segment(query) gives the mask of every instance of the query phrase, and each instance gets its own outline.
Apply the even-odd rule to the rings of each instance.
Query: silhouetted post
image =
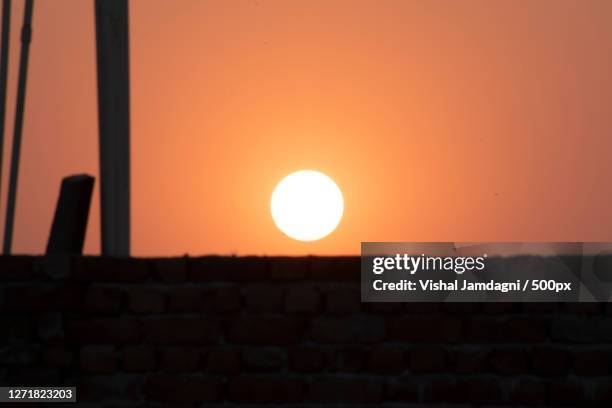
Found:
[[[6,103],[8,66],[9,50],[10,27],[11,15],[11,0],[3,0],[2,19],[2,30],[0,44],[0,126],[0,192],[1,190],[2,180],[3,158],[4,135],[5,125]]]
[[[11,250],[16,200],[20,155],[21,140],[23,125],[23,121],[26,91],[26,84],[28,65],[30,44],[32,35],[32,28],[33,0],[26,0],[24,11],[24,17],[21,35],[21,48],[16,106],[15,109],[15,116],[11,163],[5,227],[3,254],[10,254]]]
[[[101,234],[102,254],[126,256],[130,254],[130,125],[129,94],[129,43],[128,20],[128,0],[95,0],[95,6],[99,123],[99,134],[101,213]]]
[[[54,218],[46,250],[46,254],[81,254],[83,249],[94,182],[94,178],[84,174],[67,177],[62,180],[61,187]]]

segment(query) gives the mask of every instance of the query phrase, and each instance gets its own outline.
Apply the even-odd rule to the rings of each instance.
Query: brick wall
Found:
[[[404,403],[426,406],[481,406],[612,406],[612,309],[605,304],[435,304],[360,304],[358,258],[298,258],[212,257],[148,259],[0,257],[0,382],[4,385],[77,385],[79,401],[104,406],[255,406],[266,403],[305,407],[336,403],[375,406],[395,406]]]

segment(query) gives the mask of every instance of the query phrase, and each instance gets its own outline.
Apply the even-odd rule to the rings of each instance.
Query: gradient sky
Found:
[[[612,2],[607,0],[469,1],[348,0],[338,1],[131,0],[132,182],[132,246],[134,255],[221,254],[358,254],[360,241],[612,241],[612,136]],[[36,0],[13,252],[43,253],[62,176],[85,172],[98,176],[93,0]],[[334,178],[345,194],[345,215],[337,231],[315,243],[294,242],[276,229],[269,212],[269,197],[278,180],[298,169],[317,169]],[[14,1],[7,136],[11,133],[23,1]],[[88,253],[99,253],[99,210],[97,187],[85,246]],[[5,143],[1,212],[3,229],[10,144]]]

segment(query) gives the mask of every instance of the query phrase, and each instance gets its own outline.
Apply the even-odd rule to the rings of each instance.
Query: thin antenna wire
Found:
[[[1,192],[2,180],[4,135],[5,125],[7,82],[8,69],[9,47],[10,26],[11,16],[11,0],[3,0],[2,17],[2,30],[0,44],[1,49],[0,50],[0,194]]]
[[[8,196],[3,250],[6,255],[10,254],[11,250],[17,188],[22,128],[23,130],[23,120],[25,100],[26,83],[30,44],[32,35],[32,22],[33,0],[26,0],[24,14],[23,25],[21,35],[21,48],[16,106],[15,111],[15,117],[11,164]]]

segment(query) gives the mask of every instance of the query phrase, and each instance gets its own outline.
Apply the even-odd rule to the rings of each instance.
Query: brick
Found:
[[[541,318],[515,318],[503,319],[485,318],[471,319],[466,322],[465,332],[466,340],[474,342],[491,342],[506,343],[519,342],[534,343],[547,341],[548,335],[546,322]]]
[[[422,342],[426,343],[435,342],[458,342],[462,337],[462,321],[457,318],[436,317],[432,316],[430,317],[413,317],[393,318],[388,320],[388,338],[392,340],[412,342]]]
[[[323,352],[320,348],[314,347],[296,347],[291,349],[289,353],[290,368],[295,371],[307,373],[316,372],[322,370],[324,367],[329,366],[330,362],[327,354]]]
[[[243,295],[245,299],[246,310],[250,312],[277,312],[281,310],[283,306],[284,296],[284,292],[283,288],[277,285],[263,284],[253,284],[243,289]]]
[[[487,352],[480,350],[455,350],[450,352],[448,357],[450,366],[451,366],[454,372],[464,374],[482,372],[486,371],[488,367],[487,356]]]
[[[73,272],[76,279],[89,282],[119,282],[124,283],[145,282],[150,272],[150,265],[148,260],[135,258],[111,257],[92,257],[87,256],[75,258],[73,266]]]
[[[310,276],[312,280],[319,281],[332,281],[355,282],[359,282],[360,278],[360,257],[310,257]]]
[[[48,254],[43,257],[35,259],[33,266],[35,275],[40,275],[54,280],[65,279],[69,278],[72,274],[73,256],[69,254]]]
[[[452,378],[447,377],[445,378],[435,378],[425,383],[423,394],[423,401],[427,403],[462,403],[466,401],[467,397],[467,391],[464,385]]]
[[[504,395],[499,380],[494,378],[469,378],[464,381],[464,386],[466,390],[466,401],[474,405],[482,405],[486,404],[497,405],[504,405]]]
[[[42,359],[45,365],[49,367],[60,368],[65,368],[70,366],[74,360],[74,353],[68,349],[62,346],[53,346],[47,348],[43,351],[43,355]]]
[[[489,361],[492,368],[495,372],[502,374],[518,374],[528,372],[530,365],[529,355],[523,350],[512,349],[514,350],[501,350],[493,352],[489,357]]]
[[[522,303],[520,306],[523,311],[529,313],[536,313],[540,314],[545,313],[553,313],[559,311],[562,307],[562,303],[556,302],[530,302],[528,303]]]
[[[30,256],[12,256],[0,255],[0,281],[26,281],[32,277],[34,258]]]
[[[308,259],[303,257],[274,257],[270,259],[270,279],[274,281],[292,281],[303,280],[307,278],[310,268],[310,264]]]
[[[269,259],[261,257],[233,257],[205,256],[196,258],[188,258],[187,263],[188,279],[197,282],[205,281],[210,282],[255,282],[267,280],[269,276]]]
[[[197,318],[167,318],[162,318],[152,319],[143,321],[145,341],[155,344],[211,344],[217,341],[219,337],[219,332],[217,324],[209,319]]]
[[[164,294],[160,291],[156,289],[138,287],[136,288],[132,288],[129,293],[129,310],[134,313],[141,314],[154,314],[163,312],[165,304],[164,301]]]
[[[405,358],[405,352],[403,348],[392,346],[380,346],[375,348],[370,352],[369,357],[368,366],[371,371],[379,373],[398,373],[403,371],[406,369]]]
[[[612,318],[607,317],[603,318],[599,317],[560,317],[552,321],[551,335],[552,339],[556,341],[579,343],[594,343],[612,341]]]
[[[202,353],[199,349],[190,347],[182,347],[180,348],[164,349],[162,356],[162,364],[164,368],[170,371],[185,372],[195,371],[199,368],[202,355]]]
[[[419,402],[419,385],[415,382],[413,377],[405,376],[398,377],[387,377],[386,397],[385,401],[393,401],[410,402],[414,403]],[[427,384],[431,384],[430,380]]]
[[[404,305],[404,310],[410,314],[421,315],[439,313],[442,309],[442,304],[438,302],[406,302]]]
[[[73,343],[82,344],[132,344],[140,341],[140,326],[138,322],[132,319],[116,318],[98,318],[100,319],[81,320],[73,321],[68,323],[67,335],[69,340]]]
[[[301,340],[304,329],[304,324],[303,320],[293,317],[280,316],[278,317],[268,317],[242,316],[230,322],[227,336],[229,343],[242,344],[265,345],[287,345],[296,343]]]
[[[442,309],[446,312],[450,314],[465,314],[470,315],[478,313],[481,309],[481,304],[474,302],[462,302],[458,303],[452,302],[448,302],[446,303],[442,303]]]
[[[564,350],[553,348],[539,348],[533,352],[533,369],[536,374],[545,375],[563,375],[567,373],[569,365],[569,360],[568,353]]]
[[[570,313],[586,315],[594,315],[603,314],[605,307],[605,303],[586,302],[574,303],[564,303],[563,308],[565,312]]]
[[[199,288],[173,288],[168,292],[167,299],[167,309],[171,312],[202,312],[204,305],[204,290]]]
[[[224,391],[223,379],[197,376],[181,377],[174,375],[151,375],[146,380],[144,386],[144,392],[147,398],[151,400],[172,403],[192,403],[213,402],[221,399]]]
[[[142,346],[133,346],[131,347],[127,347],[123,352],[123,370],[130,372],[143,372],[152,371],[157,367],[155,353],[150,347]]]
[[[241,309],[242,301],[240,291],[237,286],[230,286],[228,287],[221,287],[205,290],[203,297],[203,311],[207,312],[222,313],[231,313],[239,311]]]
[[[39,359],[39,354],[35,345],[27,344],[12,344],[11,346],[0,348],[0,366],[7,366],[11,365],[16,366],[26,366],[38,363]]]
[[[292,378],[285,376],[240,375],[231,379],[229,386],[229,399],[232,401],[254,403],[269,403],[296,402],[302,400],[304,393],[304,385],[300,379]]]
[[[73,311],[80,311],[83,303],[83,294],[80,287],[73,285],[62,285],[60,286],[38,286],[14,287],[5,292],[4,309],[10,312],[46,312]]]
[[[572,354],[573,365],[574,371],[576,375],[589,377],[594,376],[602,376],[607,375],[610,371],[611,351],[585,350],[583,351],[577,351]]]
[[[339,351],[338,366],[338,370],[344,372],[358,372],[366,370],[368,368],[369,352],[369,347],[361,346],[352,346],[345,346]]]
[[[239,373],[241,369],[241,359],[239,351],[231,349],[226,349],[214,348],[208,355],[204,366],[206,372],[220,374],[231,375],[235,375]]]
[[[317,342],[328,344],[355,343],[374,343],[382,340],[385,336],[385,323],[383,319],[376,316],[356,315],[343,318],[339,317],[321,317],[313,320],[309,338]]]
[[[465,328],[465,336],[466,340],[473,343],[494,342],[504,342],[500,334],[501,321],[494,319],[488,319],[475,318],[466,321]]]
[[[160,282],[171,283],[185,282],[187,275],[187,256],[182,258],[158,258],[152,260],[152,273]]]
[[[260,347],[256,348],[242,349],[242,359],[244,367],[249,371],[264,372],[269,372],[280,371],[286,364],[286,356],[283,350],[278,348],[263,348]]]
[[[96,374],[111,373],[117,369],[117,352],[113,346],[88,346],[82,348],[80,352],[80,367],[83,372]]]
[[[368,302],[360,305],[360,307],[364,307],[365,311],[376,313],[378,314],[383,313],[387,313],[389,314],[394,313],[398,313],[403,308],[404,304],[399,302]]]
[[[424,373],[441,372],[445,370],[447,365],[445,353],[443,349],[434,347],[418,347],[409,351],[408,358],[409,366],[412,372],[417,373]]]
[[[612,381],[608,379],[598,383],[595,387],[593,401],[593,406],[602,406],[600,407],[609,406],[612,404]]]
[[[77,387],[77,396],[79,403],[85,403],[90,402],[94,405],[102,405],[101,402],[105,402],[104,405],[112,405],[109,400],[123,400],[128,405],[136,403],[140,396],[142,379],[138,376],[118,374],[112,375],[80,375],[72,378],[69,382]]]
[[[515,383],[509,386],[509,404],[516,405],[541,406],[545,404],[547,396],[547,389],[546,385],[543,381],[526,379],[522,378]]]
[[[547,323],[544,319],[536,318],[509,318],[504,323],[502,333],[502,338],[505,341],[528,342],[542,342],[548,340],[548,332]]]
[[[560,381],[551,383],[549,386],[549,404],[555,406],[582,406],[586,401],[585,391],[584,390],[579,383],[569,380],[560,380]]]
[[[56,384],[60,383],[60,370],[46,367],[32,366],[13,366],[10,371],[10,378],[11,384]],[[15,407],[17,403],[3,403],[2,406]],[[25,404],[29,405],[32,403],[27,403]],[[36,402],[32,404],[35,406]]]
[[[46,313],[38,316],[37,334],[40,339],[50,344],[56,344],[63,341],[65,337],[64,322],[63,313]]]
[[[315,402],[323,402],[332,403],[336,402],[349,403],[374,403],[381,402],[384,397],[384,383],[380,380],[375,378],[351,377],[325,375],[314,379],[310,384],[308,393],[311,400]]]
[[[299,313],[310,314],[315,313],[319,310],[320,300],[320,294],[314,288],[308,288],[297,287],[288,289],[285,300],[285,310],[290,313]]]
[[[361,308],[361,300],[359,288],[352,289],[346,288],[329,289],[325,294],[326,304],[326,311],[332,314],[347,314],[358,313]]]
[[[504,302],[497,302],[493,303],[483,303],[481,306],[482,312],[485,314],[497,315],[506,314],[516,313],[516,312],[520,311],[520,303]]]
[[[16,344],[31,343],[36,335],[36,328],[35,319],[29,318],[22,316],[10,316],[7,314],[2,314],[0,317],[0,327],[2,327],[2,336],[0,336],[0,344]]]
[[[102,287],[92,287],[86,291],[84,305],[86,311],[90,313],[99,314],[115,314],[120,312],[122,303],[124,298],[124,294],[121,290],[117,289]]]

